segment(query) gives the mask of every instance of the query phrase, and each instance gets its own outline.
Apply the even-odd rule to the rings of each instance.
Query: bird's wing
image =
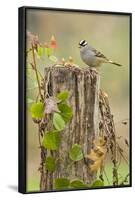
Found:
[[[92,48],[92,50],[95,54],[96,57],[105,59],[106,61],[110,60],[105,56],[104,57],[104,53],[103,55],[100,51],[95,50],[97,49]]]

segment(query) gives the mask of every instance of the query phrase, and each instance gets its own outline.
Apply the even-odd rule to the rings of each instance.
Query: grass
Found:
[[[124,163],[121,163],[121,164],[118,170],[119,182],[119,184],[122,182],[125,177],[129,172],[129,166]],[[112,165],[111,164],[107,164],[105,170],[107,176],[109,180],[109,184],[106,177],[104,175],[104,185],[107,186],[112,186]],[[129,183],[128,181],[127,186]]]
[[[29,179],[27,185],[27,191],[31,192],[35,191],[39,191],[39,176],[34,176],[36,177],[29,177]],[[112,166],[111,164],[107,164],[105,170],[107,176],[109,180],[109,184],[106,177],[104,175],[104,185],[107,186],[112,186]],[[119,180],[120,184],[124,177],[128,174],[129,171],[129,169],[128,165],[124,164],[126,163],[121,163],[121,164],[118,171],[119,175]],[[128,181],[127,186],[129,183]]]

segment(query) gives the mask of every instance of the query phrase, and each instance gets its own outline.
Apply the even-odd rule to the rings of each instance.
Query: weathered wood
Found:
[[[53,183],[56,178],[65,177],[72,179],[80,179],[87,183],[91,182],[95,176],[95,174],[91,175],[88,166],[84,163],[84,159],[73,164],[67,168],[70,162],[68,153],[74,143],[80,144],[82,148],[85,155],[89,153],[91,149],[93,137],[98,133],[99,123],[98,115],[99,101],[99,75],[94,71],[90,69],[81,69],[69,66],[65,67],[54,67],[45,69],[45,93],[47,96],[47,92],[50,96],[54,96],[58,93],[64,90],[68,90],[70,94],[69,103],[73,108],[73,117],[70,123],[66,127],[66,128],[62,133],[62,142],[59,151],[53,152],[55,151],[49,151],[45,152],[47,156],[52,155],[58,159],[57,164],[57,170],[52,173],[45,170],[42,174],[41,179],[40,190],[53,190]]]

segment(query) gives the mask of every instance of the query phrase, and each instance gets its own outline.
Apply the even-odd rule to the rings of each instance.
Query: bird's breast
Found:
[[[93,67],[97,65],[96,61],[96,57],[95,56],[90,54],[90,53],[85,52],[84,54],[84,52],[80,52],[81,58],[85,64],[86,64],[91,67]]]

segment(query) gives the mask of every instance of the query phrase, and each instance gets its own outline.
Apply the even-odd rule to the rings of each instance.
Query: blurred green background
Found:
[[[34,34],[38,35],[41,42],[42,43],[50,41],[51,36],[54,35],[56,39],[58,46],[55,53],[58,59],[64,58],[67,59],[72,56],[76,64],[82,67],[86,65],[81,61],[78,45],[79,41],[83,39],[87,40],[90,44],[109,58],[123,65],[123,67],[118,67],[114,65],[108,64],[103,64],[100,70],[101,78],[101,88],[108,94],[112,111],[115,120],[116,126],[117,135],[129,139],[129,125],[125,126],[119,122],[124,119],[129,119],[129,52],[130,46],[129,42],[130,32],[130,21],[129,16],[123,15],[102,14],[96,13],[80,13],[38,10],[33,10],[31,9],[27,11],[27,30]],[[31,117],[28,110],[27,127],[27,190],[32,191],[39,190],[39,174],[38,169],[40,161],[40,152],[38,146],[38,140],[37,129],[36,125],[32,122]],[[41,61],[38,61],[39,69],[43,74],[44,67],[49,66],[53,64],[46,58]],[[126,175],[129,169],[125,162],[122,162],[120,169],[121,174]],[[125,155],[128,160],[128,150],[121,138],[120,143],[125,151]],[[109,178],[111,177],[111,167],[109,162],[106,171]],[[27,94],[31,97],[33,96],[36,90],[28,90]],[[27,79],[28,85],[32,85],[32,79]]]

